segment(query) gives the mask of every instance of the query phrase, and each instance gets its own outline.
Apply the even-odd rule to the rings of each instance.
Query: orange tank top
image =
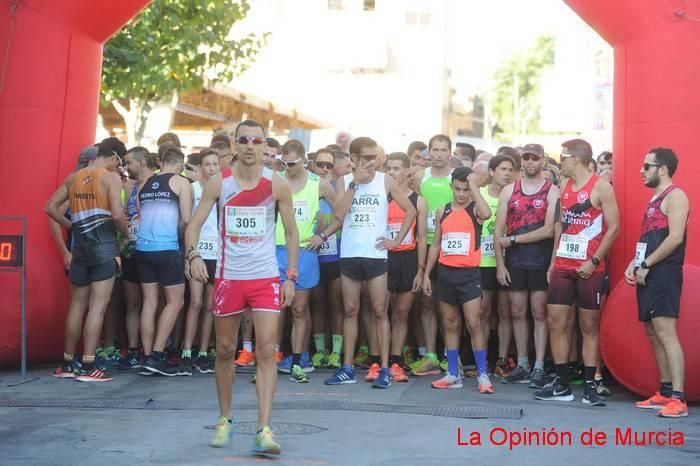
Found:
[[[397,204],[395,200],[390,200],[388,208],[387,237],[393,240],[396,238],[399,232],[405,216],[405,211]],[[416,238],[417,234],[416,225],[416,220],[414,220],[409,230],[401,243],[398,247],[390,249],[390,251],[395,252],[415,250],[416,248]],[[417,204],[418,194],[414,192],[408,197],[413,206],[417,209]]]
[[[478,223],[474,210],[476,204],[473,202],[465,208],[453,208],[452,203],[446,205],[440,222],[442,235],[439,259],[439,263],[451,267],[479,267],[481,260],[480,242],[481,228]]]
[[[87,167],[77,172],[69,189],[69,198],[70,214],[73,225],[72,231],[77,247],[87,247],[99,244],[116,242],[116,231],[112,221],[108,196],[100,189],[99,179],[110,172],[106,169]]]

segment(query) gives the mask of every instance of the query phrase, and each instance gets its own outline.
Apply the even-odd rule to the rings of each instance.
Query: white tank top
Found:
[[[343,222],[340,258],[366,258],[387,259],[387,250],[380,250],[375,247],[377,239],[386,237],[388,213],[388,204],[385,183],[385,174],[377,171],[371,183],[359,185],[355,192],[351,207]],[[353,178],[352,174],[344,176],[344,183],[346,191]]]
[[[250,190],[242,190],[233,176],[231,169],[222,170],[222,185],[219,200],[220,238],[223,243],[222,254],[219,258],[216,277],[228,280],[247,280],[278,277],[279,273],[275,244],[275,201],[272,190],[272,180],[273,172],[267,168],[263,168],[262,175],[256,187]]]
[[[215,204],[209,213],[207,218],[200,231],[198,247],[201,257],[206,260],[217,260],[219,248],[217,210]],[[198,181],[192,184],[194,195],[193,214],[201,200],[203,189],[201,183]]]

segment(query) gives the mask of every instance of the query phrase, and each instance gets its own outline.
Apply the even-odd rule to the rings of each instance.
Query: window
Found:
[[[375,9],[375,0],[363,0],[363,10],[366,11],[374,11]]]
[[[343,0],[328,0],[327,6],[329,11],[330,10],[343,10]]]

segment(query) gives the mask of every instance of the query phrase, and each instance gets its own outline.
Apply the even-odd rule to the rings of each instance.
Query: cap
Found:
[[[544,158],[544,150],[542,145],[538,144],[526,144],[523,148],[521,152],[522,156],[523,155],[527,153],[536,155],[540,157],[540,158]]]
[[[82,149],[80,153],[78,163],[76,169],[87,166],[90,162],[95,160],[97,156],[98,150],[97,146],[89,146]]]

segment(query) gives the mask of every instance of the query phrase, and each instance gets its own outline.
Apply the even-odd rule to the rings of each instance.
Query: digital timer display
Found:
[[[23,265],[22,248],[22,236],[17,235],[15,236],[0,236],[0,267],[20,267]]]

